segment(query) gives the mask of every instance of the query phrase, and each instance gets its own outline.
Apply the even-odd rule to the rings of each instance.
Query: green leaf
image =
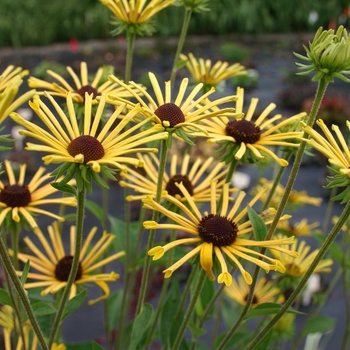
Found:
[[[236,332],[230,339],[223,349],[228,350],[230,350],[243,345],[244,344],[248,344],[249,340],[250,340],[252,335],[251,332]],[[222,334],[215,340],[215,344],[217,348],[221,342],[226,335],[227,334]]]
[[[104,348],[96,342],[94,342],[96,341],[92,342],[92,350],[104,350]]]
[[[215,288],[213,282],[209,280],[210,279],[205,277],[205,279],[201,293],[196,304],[196,314],[201,317],[203,314],[208,304],[209,304],[215,293]]]
[[[52,314],[56,312],[56,308],[50,303],[44,302],[39,301],[41,302],[34,303],[32,306],[34,312],[36,317],[48,315]]]
[[[76,310],[84,301],[87,293],[85,289],[84,290],[68,301],[65,306],[63,313],[62,319],[63,319]]]
[[[66,344],[67,350],[103,350],[104,348],[100,345],[94,341],[90,342],[82,343]]]
[[[151,304],[144,304],[142,308],[141,312],[136,318],[134,321],[133,327],[131,335],[131,343],[129,349],[131,350],[136,349],[136,347],[142,338],[143,335],[146,331],[153,317],[154,310]]]
[[[160,316],[160,336],[161,342],[164,348],[168,345],[169,337],[172,326],[172,324],[177,321],[174,318],[176,314],[179,304],[181,297],[181,292],[179,286],[179,282],[178,284],[176,280],[174,284],[173,282],[168,292],[167,298],[163,307],[162,308]]]
[[[334,329],[336,320],[335,318],[321,315],[314,315],[316,316],[309,317],[303,327],[303,335],[305,335],[315,333],[327,333],[333,329]]]
[[[27,278],[28,272],[29,274],[30,264],[30,260],[28,259],[24,266],[20,280],[22,285],[24,285],[25,282]]]
[[[107,306],[106,309],[107,311],[108,325],[113,328],[106,330],[110,333],[118,322],[119,314],[120,313],[115,311],[121,309],[122,295],[122,290],[115,292],[109,296],[106,302],[107,302]]]
[[[75,196],[77,195],[76,190],[73,186],[66,184],[61,184],[61,182],[54,182],[50,185],[59,191],[67,193],[72,194]]]
[[[257,350],[267,350],[269,349],[269,345],[272,337],[272,329],[269,330],[267,334],[263,337],[259,344],[253,349]]]
[[[12,303],[11,299],[9,295],[9,292],[7,290],[0,288],[0,303],[3,304],[8,305],[12,305]]]
[[[104,221],[104,213],[102,207],[95,202],[96,201],[88,200],[87,198],[86,203],[86,208],[93,214],[94,214],[99,221],[102,222]]]
[[[264,304],[257,305],[255,308],[248,311],[245,317],[245,319],[253,317],[264,316],[278,313],[280,310],[282,306],[280,304],[274,303],[262,303]],[[301,312],[290,308],[285,312],[290,313],[303,315],[305,314]]]
[[[250,222],[251,222],[255,238],[259,241],[261,241],[265,239],[267,232],[267,228],[264,221],[263,220],[249,205],[248,208],[248,215]]]

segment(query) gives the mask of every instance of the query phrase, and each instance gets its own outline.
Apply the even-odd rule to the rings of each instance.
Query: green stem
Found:
[[[176,337],[174,343],[172,347],[172,350],[177,350],[180,346],[184,336],[186,330],[191,318],[197,301],[200,295],[206,276],[206,274],[204,270],[200,267],[200,272],[197,278],[197,284],[193,292],[193,295],[189,304],[183,320]]]
[[[137,32],[128,30],[126,35],[128,44],[127,47],[126,59],[125,72],[125,83],[129,83],[131,79],[131,74],[133,57],[134,49],[134,45],[136,37],[136,33]]]
[[[0,256],[1,262],[3,266],[10,278],[15,288],[19,298],[25,310],[29,320],[33,328],[33,330],[43,350],[48,350],[49,348],[45,341],[44,336],[41,330],[29,300],[27,293],[16,274],[16,271],[12,263],[10,258],[5,244],[1,235],[0,236]]]
[[[82,190],[77,190],[77,209],[76,228],[75,245],[75,249],[71,269],[68,279],[61,298],[59,302],[58,308],[54,318],[50,332],[49,342],[50,349],[57,336],[60,325],[62,318],[63,312],[70,293],[71,287],[74,283],[79,266],[81,248],[82,244],[83,228],[85,212],[86,190],[85,183]]]
[[[321,232],[326,232],[328,229],[329,224],[331,220],[332,208],[333,210],[334,205],[334,201],[330,200],[329,200],[327,204],[326,213],[325,211],[324,219],[322,225]],[[329,194],[329,198],[333,198],[336,195],[337,191],[337,187],[333,187],[330,192]]]
[[[258,344],[262,341],[267,334],[293,303],[297,297],[302,291],[310,277],[319,263],[326,253],[344,224],[350,215],[350,200],[346,205],[341,215],[324,242],[315,258],[310,265],[308,269],[305,273],[303,277],[293,292],[288,299],[283,305],[278,313],[272,319],[266,326],[265,328],[258,333],[246,349],[251,350],[255,349]]]
[[[192,9],[186,8],[185,9],[184,19],[183,22],[181,32],[179,39],[177,48],[174,59],[173,66],[172,68],[170,82],[171,80],[171,86],[175,85],[174,84],[175,79],[177,71],[177,64],[185,42],[186,36],[192,13]]]
[[[166,140],[161,140],[161,144],[159,165],[158,174],[156,196],[155,200],[159,204],[161,197],[163,186],[163,177],[164,175],[168,150]],[[143,269],[142,277],[139,296],[136,311],[136,315],[138,315],[141,309],[141,307],[144,303],[147,289],[148,285],[148,278],[150,267],[150,263],[151,257],[147,254],[145,258]],[[148,243],[146,253],[152,248],[154,242],[155,234],[155,229],[151,229],[149,235],[148,239]],[[159,211],[153,211],[152,220],[157,222],[159,215]]]
[[[342,282],[344,299],[345,309],[345,332],[342,341],[341,349],[344,350],[348,349],[348,344],[350,336],[350,302],[348,296],[349,289],[348,286],[349,285],[348,276],[347,264],[348,258],[348,242],[349,232],[343,233],[342,245],[343,249],[342,262]]]

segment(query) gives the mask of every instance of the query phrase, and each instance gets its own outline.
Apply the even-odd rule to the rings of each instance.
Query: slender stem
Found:
[[[75,280],[79,265],[80,255],[82,243],[83,228],[85,213],[86,190],[85,183],[82,190],[77,190],[77,209],[76,228],[75,245],[75,249],[71,269],[68,279],[59,303],[58,308],[53,321],[50,333],[49,340],[50,349],[57,336],[61,321],[64,309],[70,293],[71,287]]]
[[[292,304],[297,297],[302,291],[310,277],[319,263],[326,253],[344,224],[350,215],[350,200],[346,205],[341,215],[324,242],[315,258],[312,262],[297,286],[286,302],[283,305],[280,310],[272,319],[266,326],[265,328],[258,333],[246,349],[251,350],[255,349],[257,345],[261,342],[277,321],[279,320]]]
[[[159,204],[161,197],[163,186],[163,178],[165,170],[167,154],[168,148],[167,147],[166,140],[161,140],[161,144],[159,165],[158,174],[156,196],[155,200]],[[136,311],[136,315],[139,313],[144,302],[148,285],[148,278],[150,267],[150,261],[151,257],[147,254],[145,258],[141,283],[139,296]],[[151,228],[148,239],[147,251],[150,250],[153,245],[155,236],[155,230]],[[159,215],[159,211],[153,211],[152,220],[157,222]]]
[[[189,304],[183,320],[181,325],[180,326],[179,330],[172,347],[172,350],[177,350],[180,346],[185,332],[189,323],[197,301],[200,295],[206,276],[205,272],[200,266],[200,272],[197,278],[197,284],[193,292],[193,295]]]
[[[183,22],[181,32],[179,39],[177,48],[174,59],[173,66],[172,68],[170,82],[171,80],[171,86],[175,85],[174,84],[175,79],[177,70],[177,64],[185,42],[186,36],[192,13],[192,9],[186,8],[185,9],[184,19]]]
[[[349,232],[346,232],[346,234],[344,233],[342,241],[343,250],[342,263],[342,282],[344,299],[345,309],[345,332],[342,341],[341,349],[344,350],[348,349],[348,345],[350,336],[350,302],[348,296],[349,289],[348,286],[349,285],[348,276],[347,264],[348,258],[348,237]]]
[[[129,83],[129,82],[131,79],[131,74],[133,57],[134,49],[134,45],[136,37],[136,33],[137,32],[128,30],[127,33],[127,43],[128,41],[126,57],[125,74],[125,83]]]
[[[49,348],[45,341],[44,336],[41,330],[31,305],[26,291],[22,285],[17,275],[16,276],[16,271],[12,263],[8,253],[7,248],[3,240],[2,234],[0,237],[0,256],[1,262],[3,266],[10,278],[15,288],[21,302],[25,310],[29,320],[33,328],[33,330],[43,350],[48,350]]]
[[[334,206],[334,201],[330,200],[329,200],[327,204],[326,213],[325,211],[324,219],[322,225],[321,232],[325,232],[328,230],[328,226],[330,222],[332,211],[332,210]],[[329,198],[331,198],[335,196],[337,192],[337,187],[333,187],[335,188],[332,188],[329,194]]]

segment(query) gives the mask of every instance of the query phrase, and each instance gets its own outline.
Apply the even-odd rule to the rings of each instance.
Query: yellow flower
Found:
[[[333,124],[332,129],[338,139],[338,143],[332,133],[322,119],[315,121],[325,135],[323,136],[309,126],[304,125],[304,131],[310,135],[311,139],[305,141],[314,148],[328,158],[329,163],[334,167],[339,170],[340,174],[342,174],[350,178],[350,152],[349,147],[338,126]],[[346,120],[346,126],[350,131],[350,122]]]
[[[63,218],[47,210],[39,207],[52,204],[56,204],[72,206],[76,206],[76,201],[75,197],[68,197],[54,198],[50,196],[58,192],[47,180],[52,178],[51,174],[45,174],[45,167],[40,167],[30,181],[27,184],[25,180],[26,170],[26,164],[20,165],[18,179],[17,181],[10,161],[5,160],[4,163],[8,178],[8,182],[0,181],[0,225],[8,224],[12,222],[19,223],[25,221],[35,230],[38,226],[35,217],[38,214],[43,214],[54,218],[63,221]]]
[[[102,114],[105,107],[105,97],[101,96],[95,115],[92,115],[92,106],[93,96],[86,93],[85,108],[82,131],[79,127],[73,105],[72,94],[67,95],[68,117],[51,95],[45,93],[59,117],[54,115],[46,104],[37,95],[30,105],[44,124],[47,130],[32,122],[27,121],[14,112],[11,116],[13,120],[27,129],[20,132],[20,134],[36,139],[45,145],[27,143],[26,150],[50,153],[43,157],[45,164],[56,163],[69,163],[86,164],[95,172],[100,172],[103,165],[109,165],[116,168],[124,169],[124,164],[131,164],[135,166],[142,166],[140,160],[127,156],[131,153],[142,152],[156,152],[158,149],[142,147],[148,142],[167,138],[167,133],[158,132],[160,128],[155,128],[137,132],[148,120],[141,122],[123,132],[126,125],[142,110],[137,107],[130,111],[116,127],[112,126],[126,106],[121,105],[112,114],[105,125],[99,130]]]
[[[299,241],[295,240],[292,245],[292,249],[298,251],[298,255],[295,259],[282,253],[281,255],[279,251],[272,251],[272,253],[276,259],[280,260],[285,267],[286,268],[285,273],[293,277],[302,277],[305,273],[315,258],[318,253],[319,249],[313,250],[310,254],[311,246],[307,245],[305,241]],[[333,263],[332,259],[322,259],[319,263],[313,273],[327,272],[331,272],[331,267]],[[283,239],[284,236],[279,234],[280,235],[276,235],[276,239]]]
[[[111,94],[114,96],[124,97],[126,98],[131,96],[129,92],[119,85],[108,80],[103,82],[103,68],[100,66],[92,80],[89,76],[88,71],[88,67],[86,62],[81,62],[80,67],[80,76],[77,75],[71,67],[67,66],[66,68],[70,76],[74,83],[73,87],[65,78],[51,70],[47,70],[47,74],[54,78],[54,83],[33,77],[28,78],[29,87],[43,89],[51,94],[49,95],[66,98],[67,94],[71,93],[73,101],[84,105],[86,91],[89,95],[93,95],[92,103],[96,104],[99,97],[103,94]]]
[[[176,0],[149,0],[151,1],[143,0],[100,0],[102,4],[109,8],[117,19],[127,24],[138,24],[143,23],[149,21],[153,17],[159,12],[165,8],[173,4]]]
[[[257,280],[253,295],[252,306],[254,307],[260,304],[276,302],[281,303],[283,302],[284,298],[281,294],[280,290],[276,287],[273,281],[269,281],[264,277],[262,277]],[[242,276],[238,276],[237,282],[234,278],[231,285],[224,288],[225,293],[231,298],[236,301],[242,305],[245,305],[250,291],[250,287],[246,283]]]
[[[290,194],[288,201],[288,206],[293,209],[299,206],[304,205],[309,205],[320,206],[322,202],[322,197],[312,197],[308,195],[306,191],[300,191],[293,189]],[[270,206],[277,207],[281,201],[285,191],[285,187],[279,183],[276,188],[270,203]],[[273,182],[268,180],[265,178],[261,178],[258,185],[254,188],[253,192],[256,193],[260,192],[263,189],[272,189]],[[268,190],[259,198],[264,204],[267,199]]]
[[[185,97],[188,84],[188,79],[184,78],[181,83],[176,97],[172,99],[171,86],[171,81],[165,82],[165,93],[164,97],[156,76],[152,73],[148,73],[156,100],[142,87],[133,82],[126,84],[114,76],[110,76],[111,80],[125,87],[130,93],[134,94],[134,97],[144,109],[143,113],[152,118],[153,122],[164,127],[170,132],[174,131],[177,136],[188,141],[187,136],[192,133],[199,132],[206,136],[206,133],[202,127],[198,126],[198,122],[202,119],[212,117],[219,115],[233,114],[233,108],[216,109],[215,111],[211,111],[212,108],[228,102],[236,100],[236,96],[227,96],[210,102],[207,97],[215,92],[214,88],[197,98],[196,97],[202,88],[204,84],[199,84]],[[134,107],[133,103],[127,100],[119,98],[113,98],[113,96],[108,96],[117,103],[125,103],[130,107]]]
[[[27,92],[20,96],[16,100],[15,98],[22,83],[23,82],[22,77],[28,74],[28,70],[23,70],[19,67],[15,68],[14,66],[10,65],[0,74],[0,125],[6,117],[13,111],[29,99],[35,94],[35,90],[31,90]]]
[[[201,124],[209,134],[208,144],[219,143],[226,143],[227,147],[226,156],[230,161],[233,157],[238,160],[242,160],[249,155],[252,159],[263,159],[266,155],[272,158],[281,166],[285,166],[289,163],[284,159],[280,158],[270,149],[266,146],[276,147],[274,146],[289,147],[299,147],[298,143],[292,141],[301,136],[301,132],[295,131],[281,131],[281,129],[294,124],[305,116],[307,113],[301,113],[283,120],[275,125],[274,122],[282,118],[279,113],[268,119],[269,113],[275,109],[276,105],[272,103],[267,107],[262,112],[254,122],[253,119],[256,108],[258,102],[258,98],[253,98],[247,111],[241,119],[230,119],[225,116],[212,117],[202,120]],[[236,102],[236,107],[235,112],[239,115],[243,115],[244,89],[238,87],[237,92],[238,98]]]
[[[71,226],[70,231],[70,251],[66,253],[62,240],[61,232],[56,221],[48,229],[48,234],[51,241],[51,247],[49,242],[41,231],[37,232],[37,236],[40,241],[43,251],[28,237],[23,238],[26,244],[33,254],[18,253],[18,260],[25,262],[30,261],[30,267],[36,270],[36,272],[28,272],[28,279],[35,280],[24,284],[24,288],[28,289],[45,287],[40,294],[44,296],[50,293],[54,294],[66,286],[73,259],[75,236],[75,226]],[[97,231],[97,227],[93,227],[90,231],[85,240],[81,250],[77,275],[71,289],[69,298],[76,296],[78,284],[94,283],[102,289],[103,295],[93,300],[88,301],[90,305],[107,298],[110,292],[107,282],[116,280],[120,277],[116,272],[104,273],[99,273],[96,270],[121,257],[126,253],[119,252],[99,260],[110,246],[115,237],[114,235],[104,232],[97,242],[91,243]],[[17,271],[18,276],[22,275],[22,271]],[[10,250],[10,254],[14,253]]]
[[[205,270],[211,280],[216,279],[213,273],[214,259],[217,259],[221,272],[218,277],[218,282],[231,285],[233,276],[229,273],[225,256],[238,268],[248,284],[252,284],[252,278],[239,260],[243,259],[261,267],[268,273],[271,269],[277,271],[284,272],[285,268],[278,259],[273,259],[248,247],[258,247],[276,250],[288,255],[296,256],[296,253],[280,246],[293,243],[293,237],[276,240],[259,241],[241,237],[253,231],[251,220],[244,220],[248,210],[258,199],[259,195],[254,196],[244,208],[240,208],[245,195],[244,191],[239,193],[231,208],[229,208],[229,183],[223,186],[222,208],[217,212],[216,184],[213,180],[211,192],[210,212],[206,211],[202,214],[198,208],[183,184],[177,185],[183,194],[187,201],[186,205],[174,197],[163,193],[163,198],[175,205],[182,213],[171,212],[162,205],[157,203],[150,197],[143,199],[145,208],[151,209],[159,212],[176,223],[163,224],[152,221],[146,221],[142,224],[148,229],[169,229],[188,233],[193,237],[178,239],[165,245],[153,247],[148,253],[155,260],[159,259],[170,249],[183,245],[196,245],[191,250],[175,263],[163,271],[165,278],[169,278],[177,269],[194,256],[199,255],[201,267]],[[265,217],[261,217],[267,225],[272,222]]]
[[[221,82],[238,75],[242,75],[246,74],[245,67],[238,63],[236,63],[230,66],[228,62],[217,61],[213,66],[212,61],[208,59],[199,58],[198,60],[194,57],[192,53],[188,53],[188,58],[185,54],[180,54],[180,59],[186,62],[186,66],[189,72],[193,78],[197,83],[203,83],[205,89],[218,86],[217,85]]]
[[[212,157],[205,160],[199,158],[191,165],[191,160],[190,155],[186,154],[182,160],[180,169],[178,169],[178,158],[176,154],[171,158],[170,172],[164,172],[162,189],[167,191],[168,194],[174,196],[181,201],[185,200],[180,190],[175,184],[182,182],[195,202],[208,202],[211,198],[211,181],[219,181],[219,185],[223,185],[225,175],[227,172],[227,168],[224,163],[215,163]],[[125,172],[121,172],[121,176],[127,180],[122,180],[118,183],[123,187],[128,187],[139,193],[139,195],[129,195],[126,200],[138,200],[144,198],[148,195],[154,197],[156,194],[159,168],[159,159],[152,154],[148,156],[139,154],[138,157],[144,164],[144,176],[142,173],[129,168]],[[206,173],[210,166],[214,166],[207,175]]]
[[[279,222],[277,227],[282,233],[287,235],[290,236],[300,236],[302,235],[309,236],[314,232],[318,232],[320,231],[316,229],[319,225],[318,221],[311,224],[308,223],[308,219],[303,219],[297,222],[292,223],[288,220],[283,221]]]

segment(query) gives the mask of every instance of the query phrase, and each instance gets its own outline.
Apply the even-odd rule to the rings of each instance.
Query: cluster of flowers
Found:
[[[254,97],[244,109],[244,90],[238,87],[236,95],[214,98],[215,85],[232,76],[244,73],[244,68],[237,64],[229,67],[225,61],[212,66],[210,61],[196,60],[193,55],[181,57],[187,61],[189,71],[197,84],[191,89],[187,77],[181,81],[177,93],[169,80],[164,83],[164,91],[155,74],[149,73],[151,92],[136,82],[125,82],[112,74],[104,81],[101,67],[93,78],[89,77],[87,63],[81,62],[80,76],[70,67],[66,68],[75,85],[54,72],[48,71],[54,82],[29,77],[29,88],[35,88],[15,99],[19,87],[26,72],[20,68],[8,67],[0,75],[0,122],[8,118],[24,128],[19,134],[34,140],[26,144],[26,150],[46,153],[42,159],[45,165],[54,164],[58,167],[50,174],[41,166],[29,182],[26,176],[26,165],[20,165],[16,176],[17,165],[5,159],[3,163],[9,181],[0,181],[0,223],[3,233],[17,233],[28,224],[41,244],[40,249],[29,236],[23,239],[31,253],[18,252],[18,246],[9,250],[17,268],[17,275],[30,280],[24,282],[24,289],[41,288],[41,295],[55,294],[67,285],[75,258],[78,263],[73,283],[69,291],[69,298],[73,298],[82,284],[93,282],[103,290],[103,296],[89,302],[94,303],[109,296],[110,290],[107,282],[118,280],[118,273],[98,272],[100,268],[123,256],[125,251],[108,254],[115,235],[106,232],[90,247],[98,228],[90,228],[76,258],[76,238],[78,225],[70,228],[70,252],[64,250],[62,226],[63,217],[45,209],[46,205],[81,206],[78,194],[93,190],[93,182],[106,189],[109,181],[116,179],[115,170],[119,171],[120,185],[128,189],[127,201],[141,201],[144,208],[156,213],[151,220],[142,221],[144,228],[153,232],[171,230],[179,234],[165,244],[155,245],[152,239],[147,254],[155,260],[161,259],[168,251],[181,247],[179,256],[163,271],[165,279],[171,277],[176,270],[189,261],[204,271],[210,280],[225,284],[228,295],[244,305],[253,279],[244,262],[250,262],[268,272],[272,270],[298,278],[305,273],[318,251],[308,254],[310,248],[303,241],[298,245],[293,236],[268,235],[264,228],[272,223],[277,209],[265,201],[265,210],[258,215],[250,208],[259,200],[266,200],[269,186],[264,182],[249,201],[245,202],[246,193],[232,185],[237,165],[271,160],[281,167],[289,165],[287,159],[303,140],[328,157],[336,175],[332,183],[338,186],[348,185],[350,177],[350,152],[344,138],[336,126],[332,127],[340,141],[340,147],[322,121],[317,121],[326,139],[307,125],[305,112],[284,119],[280,114],[269,116],[276,106],[272,103],[260,113],[256,113],[258,99]],[[172,157],[169,172],[166,167],[166,156],[176,142],[185,142],[192,148],[198,137],[205,138],[209,145],[219,144],[218,159],[191,159],[190,154]],[[282,301],[281,293],[263,277],[257,285],[253,305],[270,301]],[[0,324],[6,329],[5,342],[9,350],[11,333],[15,326],[7,305],[1,309]],[[30,121],[13,111],[28,99],[31,108],[37,116],[36,121]],[[37,217],[40,213],[56,220],[47,228],[47,236],[39,227]],[[318,265],[316,272],[329,272],[332,261],[327,258]],[[29,271],[19,269],[18,261],[30,264]],[[300,230],[309,233],[307,222],[302,221]],[[241,271],[238,280],[233,279],[234,267]],[[288,221],[290,215],[280,215],[279,222]],[[348,186],[341,199],[348,202]],[[56,197],[60,191],[69,193],[61,197]],[[307,140],[301,128],[312,137]]]

